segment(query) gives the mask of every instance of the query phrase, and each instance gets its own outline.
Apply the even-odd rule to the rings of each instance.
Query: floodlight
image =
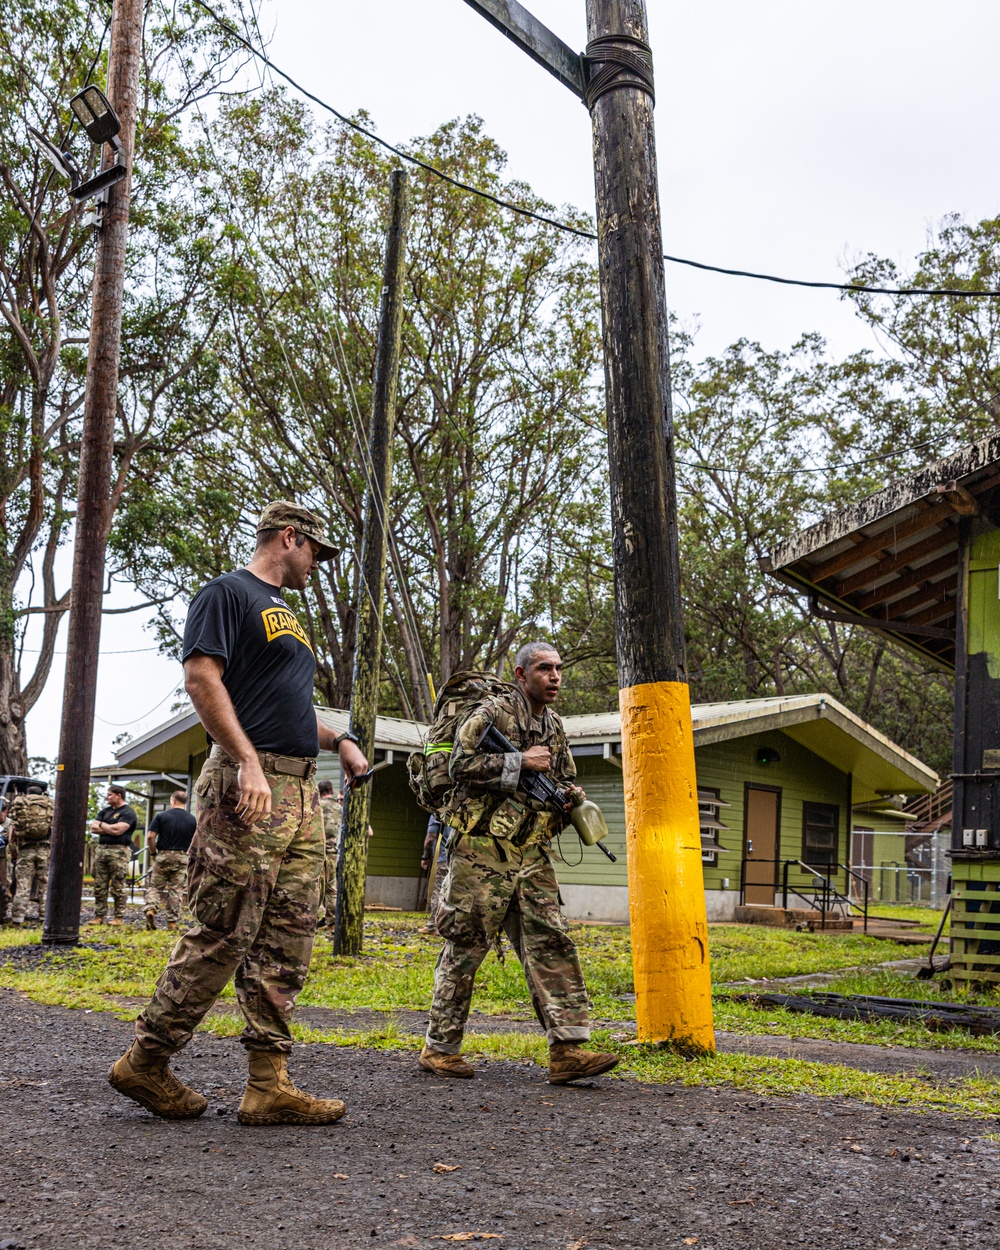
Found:
[[[94,85],[88,85],[70,101],[70,107],[76,118],[84,128],[92,143],[100,145],[111,140],[120,132],[121,124],[119,119],[101,89]]]
[[[35,128],[29,126],[27,130],[30,141],[37,150],[53,167],[58,175],[70,181],[71,190],[76,188],[80,181],[81,174],[79,169],[70,153],[62,151]]]
[[[28,132],[32,143],[60,174],[70,179],[70,196],[78,202],[98,195],[128,176],[125,150],[118,136],[121,129],[120,120],[101,89],[93,85],[87,85],[70,102],[71,110],[93,144],[99,147],[108,142],[114,151],[114,162],[83,183],[80,170],[69,153],[63,152],[36,130],[29,127]]]

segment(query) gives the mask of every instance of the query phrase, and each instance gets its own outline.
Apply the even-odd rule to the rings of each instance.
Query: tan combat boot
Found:
[[[574,1043],[551,1043],[550,1051],[548,1083],[555,1085],[597,1076],[610,1070],[618,1064],[619,1056],[610,1053],[594,1052],[584,1050]]]
[[[177,921],[172,920],[168,920],[167,925],[167,930],[174,931],[178,930],[178,925]]]
[[[150,907],[146,913],[146,929],[156,929],[156,912]]]
[[[136,1040],[130,1048],[108,1071],[108,1080],[116,1090],[135,1101],[156,1115],[171,1119],[189,1119],[199,1117],[208,1106],[208,1100],[201,1094],[183,1084],[169,1068],[169,1056],[157,1055],[143,1049]]]
[[[476,1074],[475,1069],[458,1054],[446,1054],[431,1049],[424,1045],[418,1060],[419,1066],[425,1070],[446,1077],[467,1078],[474,1078]]]
[[[116,916],[107,921],[109,926],[123,926],[124,922],[122,918]]]
[[[240,1124],[257,1126],[282,1124],[317,1125],[333,1123],[345,1114],[346,1108],[342,1101],[334,1099],[317,1099],[297,1089],[287,1075],[287,1057],[282,1053],[270,1051],[249,1051],[249,1076],[237,1114]]]

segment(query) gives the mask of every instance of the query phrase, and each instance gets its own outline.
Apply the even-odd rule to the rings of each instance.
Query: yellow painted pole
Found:
[[[638,1033],[641,1041],[669,1043],[691,1054],[715,1049],[706,914],[689,688],[686,682],[662,681],[623,688],[620,692],[630,908]]]

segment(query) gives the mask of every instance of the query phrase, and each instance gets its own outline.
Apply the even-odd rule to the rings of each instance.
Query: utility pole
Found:
[[[587,103],[592,122],[605,366],[616,615],[633,962],[639,1037],[646,1041],[666,1041],[691,1053],[715,1049],[696,777],[681,607],[666,309],[653,116],[653,73],[644,0],[587,0],[588,46],[580,57],[514,0],[465,0]]]
[[[406,242],[409,214],[408,174],[399,168],[391,174],[389,220],[387,230],[368,455],[368,492],[364,514],[357,616],[357,637],[352,688],[350,728],[369,761],[373,756],[381,667],[382,626],[389,499],[391,491],[394,428],[402,327]],[[361,954],[371,785],[346,789],[339,845],[333,953],[351,955]]]
[[[107,95],[120,120],[128,175],[107,190],[107,202],[97,240],[78,490],[72,588],[49,879],[42,943],[75,945],[78,941],[104,577],[106,544],[110,523],[110,498],[132,164],[141,56],[143,0],[115,0],[111,33]]]

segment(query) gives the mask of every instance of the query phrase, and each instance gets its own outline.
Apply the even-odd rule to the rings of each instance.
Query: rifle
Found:
[[[565,815],[566,803],[574,802],[570,820],[585,845],[596,845],[611,862],[617,862],[617,858],[603,843],[602,838],[609,832],[600,807],[588,800],[575,801],[546,774],[523,768],[519,776],[518,788],[529,798]],[[478,747],[491,754],[521,753],[494,725],[489,725],[479,740]]]

